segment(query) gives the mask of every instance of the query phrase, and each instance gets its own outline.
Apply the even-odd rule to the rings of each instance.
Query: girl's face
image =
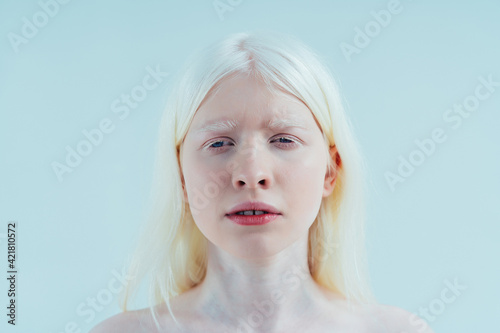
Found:
[[[183,176],[184,200],[188,202],[196,225],[209,241],[229,253],[242,258],[266,257],[279,252],[307,234],[318,213],[322,199],[332,193],[335,182],[335,172],[327,173],[327,154],[322,133],[312,113],[303,103],[293,96],[282,92],[270,93],[261,82],[251,77],[239,76],[224,81],[201,105],[194,117],[180,150],[180,160]],[[235,206],[248,201],[258,201],[272,206],[280,212],[278,218],[269,223],[261,225],[243,226],[232,221],[227,215]],[[330,152],[334,158],[336,151],[333,147]]]

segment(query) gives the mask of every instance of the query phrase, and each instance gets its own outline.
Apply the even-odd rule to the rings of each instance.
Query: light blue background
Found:
[[[418,313],[420,307],[438,306],[447,279],[468,287],[430,323],[436,332],[491,332],[499,329],[500,298],[499,241],[499,160],[500,86],[455,130],[443,118],[444,112],[474,93],[480,76],[500,82],[499,7],[498,1],[400,1],[401,12],[348,61],[340,49],[341,43],[353,44],[356,26],[362,29],[373,19],[371,12],[387,9],[388,1],[242,1],[220,19],[211,1],[73,1],[61,6],[44,27],[16,52],[9,41],[9,33],[21,34],[24,17],[31,19],[41,8],[37,2],[5,0],[0,3],[0,108],[1,112],[0,269],[6,272],[6,230],[8,220],[18,221],[18,326],[11,328],[2,310],[1,332],[64,332],[66,324],[73,321],[84,332],[119,311],[115,298],[92,318],[76,314],[79,306],[89,311],[86,301],[106,289],[127,258],[147,207],[158,124],[172,77],[191,52],[233,32],[269,29],[293,34],[321,53],[335,73],[370,170],[368,221],[368,250],[373,287],[380,302]],[[74,149],[84,137],[81,131],[95,129],[103,118],[109,118],[116,128],[60,183],[51,167],[52,161],[64,162],[67,144]],[[392,192],[383,175],[387,172],[397,172],[398,156],[408,157],[417,147],[414,141],[429,138],[434,128],[442,128],[448,137],[411,175]],[[142,82],[148,66],[171,74],[122,120],[111,109],[112,102]],[[5,280],[0,291],[2,308],[7,303]],[[144,296],[133,307],[146,307]]]

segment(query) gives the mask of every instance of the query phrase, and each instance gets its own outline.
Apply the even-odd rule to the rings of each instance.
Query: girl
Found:
[[[376,303],[367,281],[363,226],[363,164],[334,80],[315,52],[291,37],[273,33],[239,34],[230,36],[195,54],[180,73],[167,104],[162,122],[154,192],[155,205],[130,266],[130,276],[135,277],[127,287],[122,313],[102,322],[92,332],[393,332],[432,332],[423,320],[401,309]],[[150,308],[127,312],[127,299],[146,273],[150,274]]]

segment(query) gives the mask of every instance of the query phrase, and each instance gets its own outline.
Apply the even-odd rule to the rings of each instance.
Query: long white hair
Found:
[[[169,299],[190,289],[202,282],[206,274],[207,254],[207,240],[194,223],[188,203],[184,203],[179,157],[180,147],[195,113],[207,94],[215,86],[230,75],[242,73],[256,75],[270,86],[278,87],[293,95],[308,107],[320,125],[325,142],[325,151],[335,144],[340,158],[334,161],[330,158],[328,167],[337,166],[337,180],[333,193],[322,201],[318,215],[309,230],[308,260],[311,275],[317,283],[341,295],[347,300],[368,303],[375,302],[368,280],[364,233],[364,191],[365,167],[356,141],[352,133],[352,127],[344,111],[337,85],[321,57],[301,42],[290,36],[277,33],[261,32],[233,34],[195,53],[186,63],[174,81],[160,125],[160,134],[153,183],[151,212],[144,226],[129,266],[129,276],[136,277],[127,284],[122,303],[122,310],[127,312],[127,302],[146,274],[149,274],[149,304],[156,322],[154,307],[165,302],[173,318]]]

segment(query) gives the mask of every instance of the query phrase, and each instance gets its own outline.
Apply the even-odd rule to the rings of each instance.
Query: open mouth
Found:
[[[245,217],[250,216],[275,216],[282,215],[279,210],[272,205],[264,202],[256,202],[249,201],[242,203],[235,206],[227,212],[226,216],[241,216]]]
[[[266,211],[256,210],[244,210],[246,211],[241,211],[231,214],[226,214],[227,218],[238,224],[243,225],[261,225],[266,224],[275,220],[281,216],[281,214]]]
[[[270,213],[266,211],[252,210],[244,210],[246,211],[241,211],[234,214],[232,215],[259,215],[268,214]]]

